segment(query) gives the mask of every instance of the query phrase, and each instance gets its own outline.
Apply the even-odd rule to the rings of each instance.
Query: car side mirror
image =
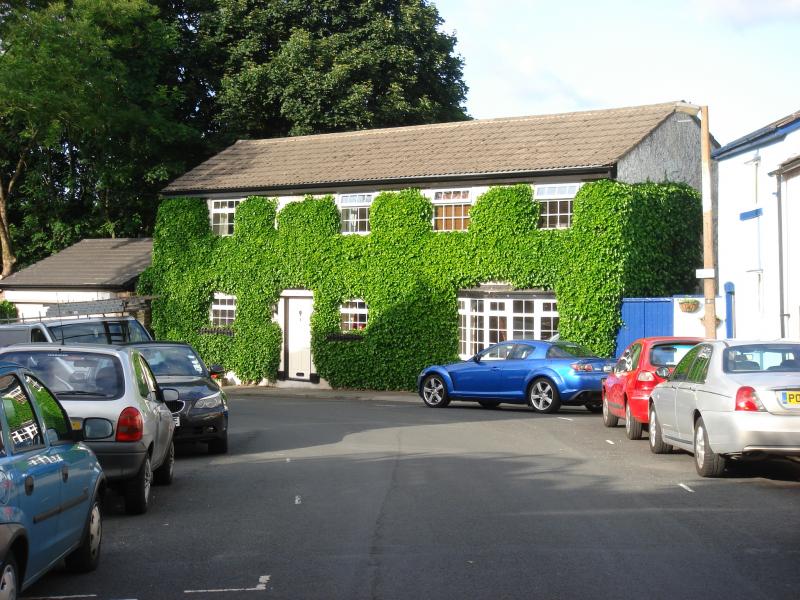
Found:
[[[113,432],[113,426],[111,422],[106,419],[100,418],[86,418],[83,422],[81,429],[73,432],[73,435],[77,434],[81,439],[75,441],[84,441],[104,439],[110,437]]]
[[[664,366],[663,366],[656,368],[655,374],[661,378],[664,379],[668,379],[670,375],[670,371],[668,367]]]
[[[166,402],[170,401],[174,401],[178,400],[180,396],[178,390],[171,388],[161,388],[161,395],[162,401]]]
[[[208,367],[209,372],[212,377],[219,377],[224,375],[225,371],[224,366],[217,364],[213,364]]]

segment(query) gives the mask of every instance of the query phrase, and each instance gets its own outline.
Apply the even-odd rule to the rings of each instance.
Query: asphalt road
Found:
[[[202,448],[180,453],[173,486],[155,488],[151,511],[140,517],[125,516],[119,497],[107,497],[101,565],[95,573],[75,577],[57,569],[24,593],[25,597],[73,596],[105,600],[140,599],[230,600],[237,599],[582,599],[800,599],[800,464],[779,460],[739,465],[722,480],[699,479],[688,454],[651,455],[646,441],[627,441],[623,427],[604,429],[600,417],[579,409],[542,417],[522,408],[483,409],[475,405],[455,403],[446,409],[430,409],[410,396],[338,397],[251,391],[231,398],[230,454],[218,457],[207,456]]]

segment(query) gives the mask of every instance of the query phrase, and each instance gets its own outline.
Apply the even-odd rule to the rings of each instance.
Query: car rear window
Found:
[[[696,345],[695,343],[668,343],[655,345],[651,348],[650,355],[650,363],[656,367],[675,367],[682,358],[687,354],[690,349]]]
[[[115,355],[81,352],[33,351],[13,351],[1,354],[3,359],[17,363],[29,369],[42,380],[45,385],[60,398],[109,400],[121,397],[124,392],[124,376],[121,362]]]
[[[547,352],[547,358],[588,358],[595,357],[595,354],[580,345],[571,343],[558,342],[551,345]]]
[[[742,345],[730,347],[725,350],[723,357],[723,371],[728,372],[756,372],[765,371],[800,372],[800,344],[765,343],[761,344]]]
[[[47,325],[55,341],[67,343],[87,343],[110,344],[149,341],[150,337],[140,323],[134,320],[106,320],[102,321],[86,321],[77,323],[57,324]]]
[[[0,328],[0,346],[4,346],[13,344],[30,342],[30,328]]]

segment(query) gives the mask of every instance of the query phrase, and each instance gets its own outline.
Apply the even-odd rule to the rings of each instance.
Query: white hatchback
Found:
[[[124,496],[126,513],[134,514],[145,513],[149,505],[151,483],[170,484],[173,478],[174,462],[173,434],[175,427],[172,415],[164,401],[177,399],[177,390],[160,389],[144,357],[135,348],[104,345],[89,345],[28,344],[9,347],[0,352],[2,359],[20,364],[34,372],[55,394],[67,412],[75,428],[79,430],[84,419],[93,417],[93,438],[86,443],[96,454],[110,485],[118,488]],[[103,423],[104,431],[96,431]]]

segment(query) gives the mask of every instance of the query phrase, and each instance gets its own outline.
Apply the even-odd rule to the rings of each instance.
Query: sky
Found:
[[[466,111],[475,119],[556,113],[649,104],[681,100],[709,107],[710,133],[723,145],[800,109],[800,0],[432,0],[443,20],[442,30],[457,36],[456,50],[464,62],[464,79],[469,88]]]

